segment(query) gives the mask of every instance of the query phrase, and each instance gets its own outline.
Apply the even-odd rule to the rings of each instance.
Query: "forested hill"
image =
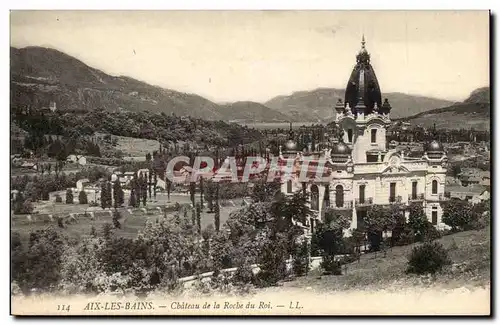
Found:
[[[40,137],[45,134],[60,135],[69,138],[77,139],[81,137],[91,136],[96,132],[122,136],[157,140],[163,143],[183,141],[191,142],[203,146],[210,146],[233,147],[241,144],[254,142],[262,138],[262,134],[257,130],[242,126],[237,124],[220,121],[210,121],[188,117],[181,117],[145,112],[123,112],[115,113],[102,110],[95,110],[84,113],[66,112],[46,112],[26,115],[20,113],[11,115],[11,122],[34,137]]]

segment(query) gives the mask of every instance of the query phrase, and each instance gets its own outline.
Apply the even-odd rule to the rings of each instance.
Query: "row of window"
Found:
[[[317,185],[311,185],[311,205],[312,209],[317,210],[319,209],[319,189]],[[344,203],[344,193],[342,185],[337,185],[335,189],[335,203],[337,207],[343,207]],[[389,200],[391,202],[396,202],[396,182],[390,183]],[[364,185],[359,185],[359,203],[365,203],[365,197],[366,185],[362,184]],[[418,182],[414,181],[412,184],[412,188],[411,199],[417,199],[418,193]],[[438,194],[438,184],[437,180],[432,180],[432,194]],[[287,193],[293,193],[292,181],[290,179],[287,183]]]

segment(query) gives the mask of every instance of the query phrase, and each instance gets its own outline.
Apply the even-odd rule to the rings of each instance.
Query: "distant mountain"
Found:
[[[315,90],[295,92],[287,96],[277,96],[263,104],[282,113],[292,116],[307,116],[308,120],[314,121],[334,118],[334,106],[340,97],[344,101],[345,90],[341,89],[327,88],[319,88]],[[398,93],[388,93],[382,94],[384,98],[388,98],[393,108],[391,112],[391,117],[398,118],[409,116],[432,109],[451,105],[453,102],[445,100],[428,97]]]
[[[242,101],[228,104],[220,105],[220,112],[225,116],[230,116],[232,120],[244,122],[254,121],[257,122],[278,122],[297,121],[296,119],[272,109],[262,104],[250,101]]]
[[[97,109],[103,109],[107,111],[147,111],[158,113],[175,114],[179,116],[187,115],[208,120],[236,120],[249,117],[261,121],[290,120],[283,113],[275,112],[259,103],[236,103],[229,105],[219,105],[195,94],[184,93],[147,84],[129,77],[119,76],[111,76],[97,69],[90,67],[74,57],[53,49],[40,47],[27,47],[19,49],[11,47],[11,108],[32,107],[36,109],[49,106],[50,102],[55,102],[58,110],[70,110],[87,111]],[[240,113],[239,109],[245,110]]]
[[[421,125],[427,127],[431,127],[435,124],[437,128],[448,128],[455,129],[466,128],[468,129],[473,128],[479,130],[490,130],[490,112],[491,108],[490,103],[490,87],[483,87],[473,91],[470,95],[464,102],[433,110],[417,114],[403,119],[414,125]]]

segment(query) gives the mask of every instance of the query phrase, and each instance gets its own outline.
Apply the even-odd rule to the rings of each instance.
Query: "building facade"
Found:
[[[288,142],[280,148],[280,165],[285,166],[293,166],[292,171],[282,182],[282,193],[291,194],[300,190],[309,193],[311,209],[315,212],[315,217],[311,219],[311,229],[317,221],[324,221],[324,210],[329,208],[351,218],[350,230],[360,227],[371,205],[399,204],[408,219],[407,206],[413,202],[420,202],[430,222],[440,228],[445,226],[442,222],[442,202],[446,199],[444,195],[447,158],[442,145],[436,141],[424,145],[424,154],[420,157],[410,157],[403,151],[397,151],[393,143],[388,143],[386,139],[386,130],[391,125],[390,113],[393,108],[387,99],[382,100],[381,92],[363,37],[362,46],[356,57],[356,63],[347,84],[344,100],[339,99],[335,107],[335,125],[326,137],[328,141],[298,152],[292,129]]]

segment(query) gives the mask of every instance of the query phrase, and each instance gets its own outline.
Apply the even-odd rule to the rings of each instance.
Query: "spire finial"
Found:
[[[365,47],[365,42],[366,44],[365,40],[364,33],[362,35],[362,39],[361,43],[362,45],[362,49],[366,48]]]

